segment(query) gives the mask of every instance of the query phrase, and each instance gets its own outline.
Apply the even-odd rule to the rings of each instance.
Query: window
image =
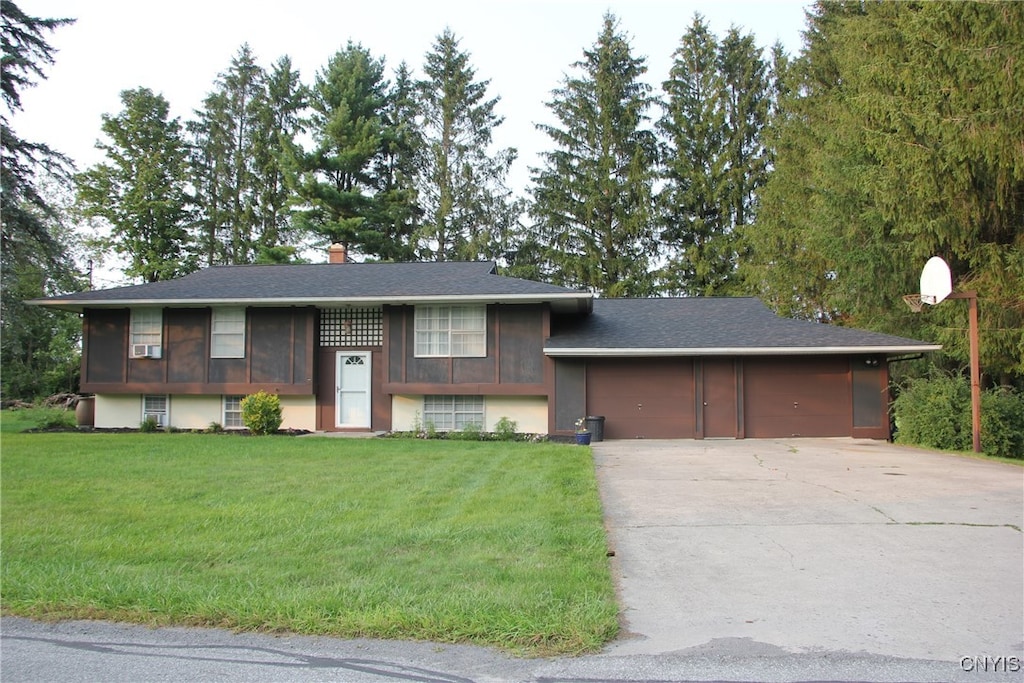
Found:
[[[232,396],[223,396],[223,425],[225,429],[234,429],[243,428],[242,412],[241,403],[243,396],[238,395]]]
[[[214,308],[212,312],[211,337],[211,358],[244,358],[245,342],[245,308]]]
[[[131,346],[140,345],[149,345],[160,346],[162,341],[162,309],[156,308],[132,309],[130,322],[131,334]]]
[[[415,310],[415,356],[420,357],[486,357],[486,306],[417,306]]]
[[[438,395],[424,397],[424,406],[423,419],[425,425],[430,425],[439,430],[460,430],[471,424],[482,428],[484,423],[484,404],[482,396],[456,396]]]
[[[169,424],[168,415],[168,397],[165,395],[143,395],[143,408],[142,421],[153,420],[159,426],[164,427]]]

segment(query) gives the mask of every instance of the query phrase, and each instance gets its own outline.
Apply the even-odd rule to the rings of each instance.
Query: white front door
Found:
[[[336,401],[336,426],[346,428],[371,428],[371,352],[354,351],[356,352],[337,352]]]

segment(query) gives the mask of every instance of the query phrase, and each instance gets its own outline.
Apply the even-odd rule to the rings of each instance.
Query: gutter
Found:
[[[37,299],[25,300],[26,304],[71,311],[80,313],[86,308],[171,307],[190,308],[218,305],[271,307],[276,306],[296,306],[385,305],[475,303],[548,303],[576,301],[579,308],[588,311],[592,309],[593,296],[589,294],[567,293],[545,294],[503,294],[438,295],[333,297],[264,297],[226,298],[184,298],[92,299]]]
[[[544,348],[545,355],[552,357],[625,357],[708,356],[746,356],[811,355],[918,353],[941,350],[941,345],[928,344],[919,345],[853,346],[782,347],[755,347],[649,348],[603,348],[591,347],[569,348]]]

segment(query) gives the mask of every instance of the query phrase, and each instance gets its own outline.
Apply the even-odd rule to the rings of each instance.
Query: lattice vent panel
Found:
[[[383,326],[382,309],[378,307],[366,308],[322,309],[320,313],[320,345],[326,347],[352,347],[381,346],[383,342]]]

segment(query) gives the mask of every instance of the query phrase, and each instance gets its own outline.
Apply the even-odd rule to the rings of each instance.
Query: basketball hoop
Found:
[[[902,297],[904,301],[910,308],[913,313],[917,313],[921,312],[923,303],[921,294],[909,294]]]

